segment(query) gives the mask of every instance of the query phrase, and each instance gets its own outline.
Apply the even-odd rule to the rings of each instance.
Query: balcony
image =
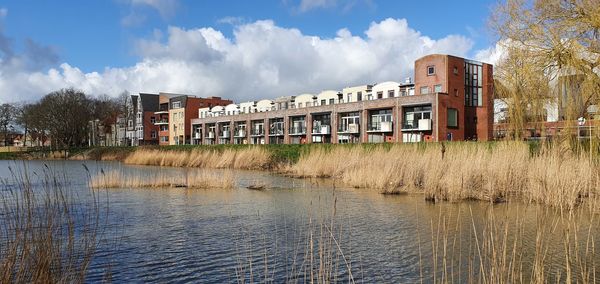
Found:
[[[168,125],[169,121],[168,123],[168,120],[158,120],[156,121],[155,121],[154,125]]]
[[[264,129],[262,128],[258,129],[253,129],[252,134],[251,132],[251,136],[264,136],[265,134]]]
[[[360,128],[358,124],[348,124],[347,127],[345,127],[343,126],[338,129],[338,133],[343,133],[354,134],[359,133],[359,128]]]
[[[235,132],[234,137],[246,137],[246,130],[244,129],[238,129],[234,132],[234,134]]]
[[[212,132],[208,132],[206,137],[204,138],[209,139],[214,139],[215,137],[215,133],[211,131]]]
[[[393,132],[393,123],[391,122],[373,122],[369,124],[368,132]]]
[[[201,139],[201,134],[199,132],[195,132],[197,133],[194,133],[193,139]]]
[[[402,130],[405,131],[431,131],[432,129],[432,120],[430,119],[420,119],[418,120],[405,120],[402,126]]]
[[[290,128],[290,135],[305,135],[306,133],[306,127],[304,126],[294,126]]]
[[[228,130],[224,130],[220,133],[220,135],[221,133],[220,138],[229,138],[230,136],[230,131]]]
[[[272,129],[269,131],[269,135],[272,136],[280,136],[284,135],[284,130],[279,128],[277,129]]]
[[[330,135],[331,133],[331,126],[329,125],[319,125],[321,126],[317,126],[313,127],[312,134],[323,135]]]

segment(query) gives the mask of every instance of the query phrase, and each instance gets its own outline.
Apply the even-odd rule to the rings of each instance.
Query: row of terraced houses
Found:
[[[364,85],[344,88],[340,91],[332,90],[323,91],[317,94],[305,94],[253,101],[236,104],[229,100],[218,97],[203,98],[186,95],[166,93],[150,94],[142,93],[131,97],[131,114],[121,120],[121,144],[133,145],[226,144],[341,143],[411,142],[457,140],[491,140],[493,120],[493,66],[488,64],[448,55],[432,54],[414,61],[414,82],[410,77],[400,83],[391,81],[370,85]]]

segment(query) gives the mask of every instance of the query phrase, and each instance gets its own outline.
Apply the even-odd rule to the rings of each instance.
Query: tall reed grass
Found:
[[[516,197],[529,201],[571,210],[585,199],[596,201],[600,184],[600,170],[594,161],[567,151],[561,151],[559,147],[548,147],[532,155],[527,144],[519,142],[504,142],[494,144],[472,143],[430,144],[426,145],[408,144],[399,144],[387,147],[350,147],[316,148],[301,156],[298,162],[287,167],[285,172],[298,177],[328,177],[338,179],[347,185],[358,188],[372,188],[384,193],[395,193],[411,191],[424,193],[429,201],[454,201],[472,199],[496,202]]]
[[[200,172],[186,173],[182,175],[164,174],[149,174],[143,175],[130,173],[128,174],[118,170],[112,170],[108,172],[102,172],[93,176],[90,180],[90,187],[95,188],[151,188],[174,187],[197,188],[218,188],[229,189],[234,187],[235,183],[234,176],[230,173],[226,173],[221,175],[214,173]]]
[[[11,167],[12,179],[1,181],[0,200],[0,283],[83,283],[97,248],[102,239],[101,232],[104,228],[100,216],[103,212],[101,200],[96,192],[90,191],[91,200],[87,201],[85,206],[81,206],[80,200],[76,200],[65,178],[52,171],[47,167],[41,177],[41,186],[34,186],[27,169],[14,171]]]
[[[161,166],[184,167],[219,168],[245,169],[249,170],[268,169],[271,165],[271,155],[265,148],[259,147],[250,147],[242,149],[225,149],[221,150],[199,149],[195,149],[187,151],[175,150],[141,149],[134,152],[124,159],[124,163],[128,164]]]
[[[574,210],[562,215],[547,208],[530,209],[529,218],[525,209],[517,209],[513,208],[489,208],[484,216],[474,216],[470,208],[466,215],[456,212],[445,215],[441,210],[438,216],[430,219],[428,224],[420,224],[421,227],[428,227],[430,237],[419,241],[425,249],[421,256],[427,254],[430,258],[420,262],[420,270],[426,272],[421,275],[421,282],[445,283],[597,283],[598,255],[596,249],[597,241],[593,236],[598,233],[596,218],[589,219],[588,211]]]

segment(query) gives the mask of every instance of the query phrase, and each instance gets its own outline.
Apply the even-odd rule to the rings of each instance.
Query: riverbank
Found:
[[[72,155],[69,159],[84,160],[117,160],[126,164],[176,167],[221,168],[253,170],[268,170],[299,178],[329,178],[351,187],[373,190],[386,194],[396,194],[408,192],[422,193],[427,200],[434,202],[442,201],[479,200],[495,203],[518,199],[526,203],[537,203],[568,210],[584,205],[595,211],[600,185],[600,171],[596,160],[592,160],[584,153],[578,154],[565,147],[517,142],[455,142],[450,143],[388,144],[351,144],[263,145],[259,146],[249,145],[192,145],[157,147],[110,147],[87,149]]]

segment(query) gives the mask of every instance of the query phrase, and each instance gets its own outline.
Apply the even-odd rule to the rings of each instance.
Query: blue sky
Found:
[[[0,99],[10,99],[7,93],[19,93],[18,98],[31,100],[57,88],[73,86],[93,94],[106,93],[112,95],[121,91],[176,91],[202,95],[220,95],[240,100],[274,96],[283,92],[317,92],[321,89],[337,88],[366,81],[399,80],[403,76],[410,75],[410,62],[425,53],[438,52],[483,59],[495,45],[494,38],[486,27],[490,11],[497,1],[426,1],[326,0],[205,1],[163,0],[120,0],[88,1],[74,0],[54,1],[8,0],[0,3]],[[228,86],[231,79],[248,92],[243,94]],[[333,65],[355,69],[338,73],[337,68],[321,67]],[[361,62],[370,57],[375,64]],[[346,50],[341,57],[334,50]],[[388,63],[399,66],[381,68]],[[365,71],[360,64],[370,66]]]

